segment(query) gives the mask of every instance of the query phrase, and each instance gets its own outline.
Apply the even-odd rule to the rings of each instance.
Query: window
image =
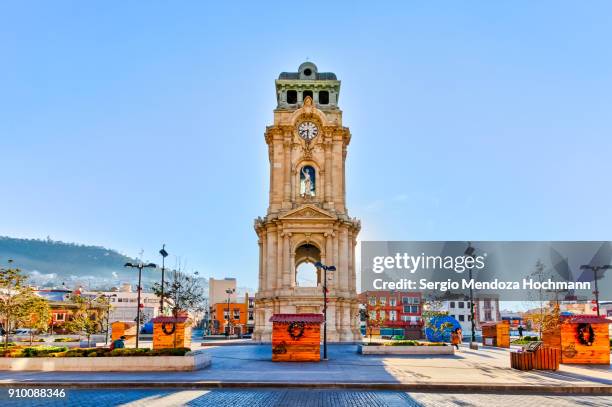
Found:
[[[487,321],[491,321],[492,319],[492,314],[490,310],[486,310],[485,313],[485,320]]]
[[[393,310],[389,312],[389,320],[392,321],[396,321],[397,319],[397,312]]]
[[[296,104],[297,102],[297,91],[293,90],[288,90],[287,93],[287,103],[290,104]]]
[[[254,311],[249,311],[248,314],[248,320],[252,320],[254,319],[253,312]]]
[[[319,104],[325,105],[329,104],[329,92],[327,91],[320,91],[319,94]]]
[[[55,316],[55,320],[58,321],[64,321],[65,319],[65,314],[63,313],[56,313]]]
[[[238,309],[234,309],[233,312],[233,319],[239,319],[240,317],[240,310]]]
[[[451,317],[456,319],[456,316],[454,315],[450,315]]]
[[[393,307],[397,306],[396,305],[396,298],[393,298],[393,297],[389,299],[389,305]]]
[[[463,315],[459,315],[459,321],[465,321],[465,316]]]
[[[376,305],[376,297],[370,297],[369,300],[369,305],[374,306]]]
[[[402,315],[401,318],[401,320],[405,322],[409,322],[411,317],[406,315]]]
[[[382,319],[383,321],[386,317],[386,312],[384,310],[380,310],[382,311],[379,311],[381,321]]]
[[[386,297],[380,297],[379,300],[380,305],[384,305],[382,306],[386,305]]]
[[[226,309],[224,312],[224,319],[226,320],[230,319],[228,317],[228,312]]]
[[[402,304],[406,305],[409,304],[409,297],[402,297]]]
[[[451,307],[449,308],[455,308],[455,302],[453,301],[451,301],[449,306]]]
[[[313,98],[313,91],[309,90],[305,90],[304,92],[303,90],[303,100],[305,100],[307,96],[311,96],[309,97]]]
[[[414,305],[404,305],[403,310],[404,308],[404,313],[418,313],[418,306]]]
[[[461,302],[458,302],[459,309],[460,308],[465,308],[465,304],[462,300]]]
[[[467,321],[471,321],[471,317],[469,314],[467,317]]]

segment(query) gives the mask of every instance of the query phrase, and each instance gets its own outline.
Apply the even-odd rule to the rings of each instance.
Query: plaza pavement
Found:
[[[118,387],[127,385],[137,387],[254,387],[268,386],[347,388],[402,390],[523,391],[558,392],[574,392],[612,394],[612,369],[608,366],[580,366],[562,365],[558,372],[538,371],[517,371],[509,367],[509,350],[485,347],[475,351],[464,346],[454,356],[365,356],[358,354],[356,345],[329,345],[329,360],[318,363],[275,363],[271,361],[271,345],[249,345],[219,346],[209,345],[201,348],[213,358],[209,368],[191,372],[143,372],[137,373],[115,372],[14,372],[0,371],[0,386],[62,384],[86,387]]]

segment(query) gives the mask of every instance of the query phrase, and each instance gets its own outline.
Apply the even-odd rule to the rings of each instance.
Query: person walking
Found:
[[[523,331],[524,329],[521,324],[518,328],[519,338],[523,338]]]
[[[459,344],[461,343],[460,330],[461,329],[457,328],[451,333],[451,343],[454,347],[455,345],[456,350],[459,350]]]

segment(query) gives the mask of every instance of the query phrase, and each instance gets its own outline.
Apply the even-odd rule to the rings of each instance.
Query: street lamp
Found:
[[[327,361],[327,271],[336,271],[336,267],[332,265],[333,266],[326,266],[320,262],[316,262],[315,267],[324,271],[323,282],[323,294],[324,304],[323,308],[324,314],[324,323],[323,340],[324,350],[323,359]]]
[[[159,252],[162,257],[161,280],[161,286],[160,307],[160,315],[164,315],[164,285],[165,263],[165,259],[168,255],[167,251],[165,249],[165,244],[163,244],[162,248]]]
[[[595,287],[595,296],[597,316],[600,316],[599,297],[598,285],[597,280],[598,279],[597,272],[600,270],[607,270],[612,269],[612,265],[593,266],[591,265],[581,265],[580,268],[582,270],[592,270],[593,272],[593,276]]]
[[[231,288],[230,289],[226,289],[225,291],[228,295],[227,310],[227,330],[226,335],[229,339],[230,333],[230,303],[231,293],[232,295],[235,291],[235,289]]]
[[[139,271],[138,277],[137,298],[137,316],[136,321],[137,325],[136,336],[136,349],[140,348],[139,347],[139,338],[141,318],[141,303],[140,305],[141,297],[141,276],[143,268],[156,268],[157,266],[156,264],[152,263],[145,264],[141,262],[136,264],[129,262],[125,263],[124,267],[137,268]]]
[[[472,283],[469,288],[470,298],[470,307],[471,329],[471,338],[470,347],[472,350],[474,345],[472,344],[476,342],[475,332],[474,301]],[[473,255],[475,251],[475,247],[472,247],[471,242],[468,242],[468,246],[464,253],[467,257],[473,259]],[[472,267],[468,267],[469,279],[472,280]],[[469,263],[472,264],[472,262]]]

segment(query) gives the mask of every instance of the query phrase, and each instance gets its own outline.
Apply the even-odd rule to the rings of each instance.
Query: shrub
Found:
[[[78,339],[74,338],[66,337],[62,338],[55,338],[54,342],[78,342]]]
[[[62,352],[66,351],[67,349],[66,347],[54,346],[36,346],[34,347],[26,347],[22,349],[22,353],[23,357],[35,357],[46,356],[53,353]]]
[[[421,342],[414,340],[405,340],[401,341],[396,341],[390,342],[383,344],[386,346],[446,346],[446,344],[441,342]]]

